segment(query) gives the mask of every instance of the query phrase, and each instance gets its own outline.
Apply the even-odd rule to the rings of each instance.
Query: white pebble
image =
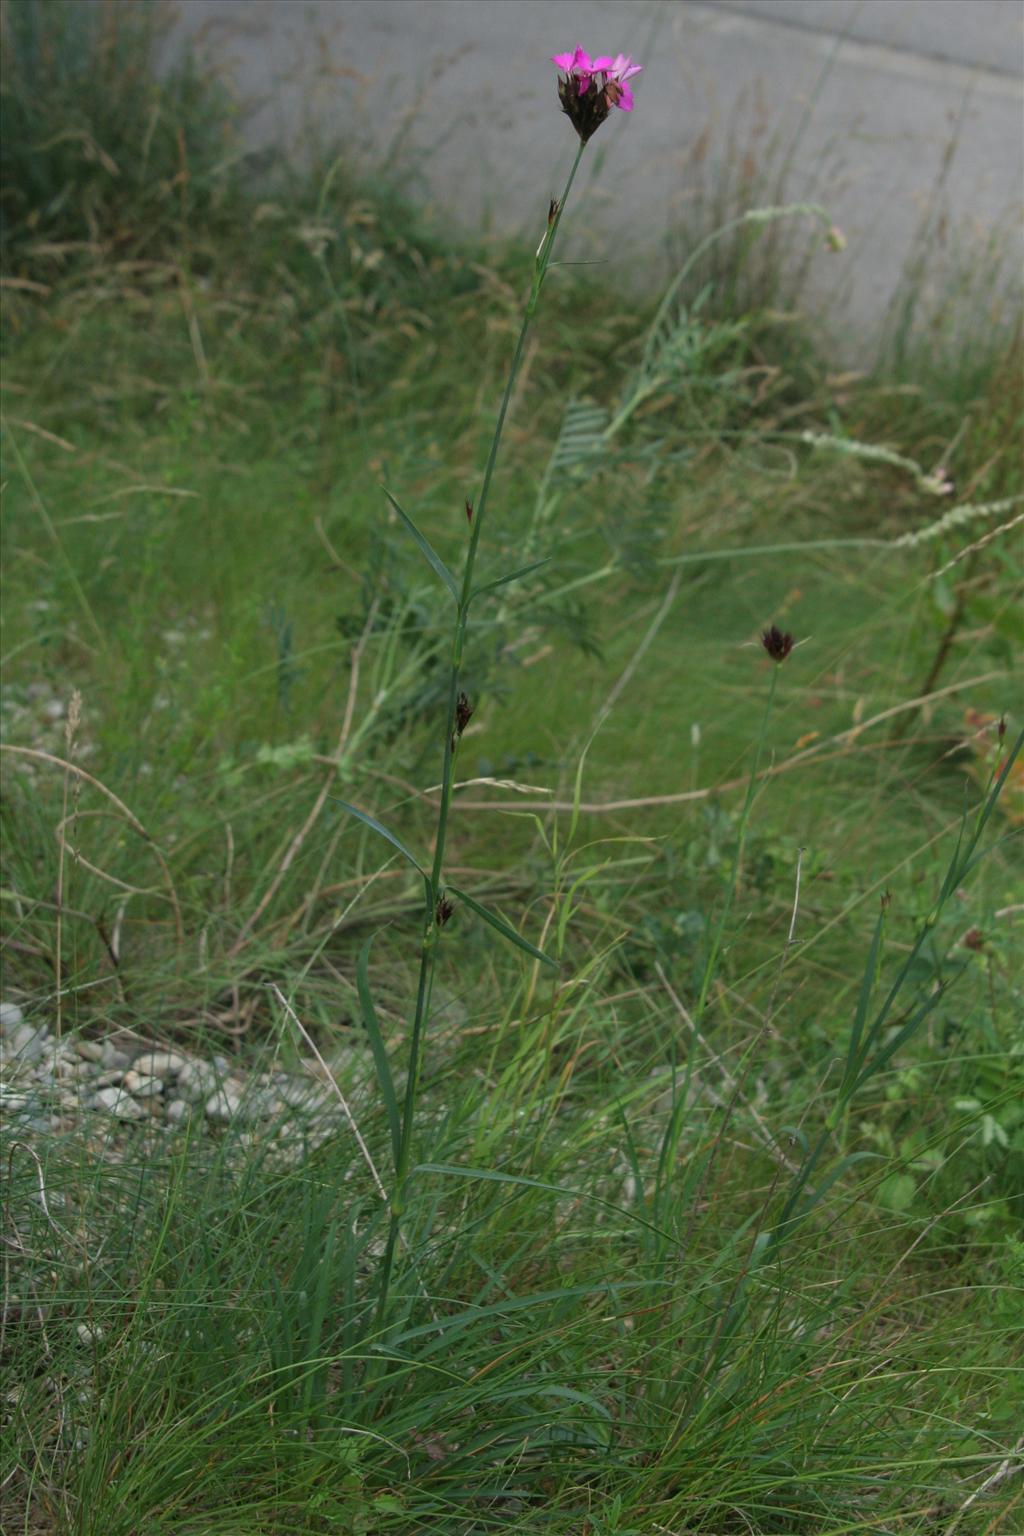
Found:
[[[205,1110],[207,1118],[218,1123],[229,1123],[238,1112],[242,1101],[239,1091],[230,1085],[224,1085],[207,1100]]]
[[[74,1047],[80,1057],[89,1062],[96,1063],[101,1062],[103,1057],[103,1043],[81,1037],[77,1037],[74,1042]]]
[[[27,1022],[23,1022],[5,1030],[4,1043],[4,1055],[10,1057],[17,1057],[27,1062],[36,1061],[44,1054],[49,1036],[45,1027],[35,1028]]]
[[[124,1072],[123,1068],[112,1068],[102,1072],[95,1077],[94,1082],[94,1086],[98,1088],[103,1088],[118,1084],[123,1080]]]
[[[321,1085],[309,1078],[293,1078],[281,1077],[276,1084],[276,1091],[279,1098],[290,1107],[310,1112],[323,1108],[331,1096]]]
[[[193,1061],[185,1063],[178,1075],[177,1090],[180,1096],[194,1103],[206,1098],[216,1090],[219,1080],[217,1071],[207,1063]]]
[[[95,1101],[98,1107],[125,1121],[136,1121],[146,1118],[146,1112],[133,1098],[118,1087],[105,1087],[97,1092]]]
[[[21,1008],[13,1002],[0,1002],[0,1030],[6,1032],[15,1028],[23,1022],[23,1014]]]
[[[139,1098],[153,1098],[163,1093],[164,1084],[161,1078],[150,1075],[145,1075],[133,1069],[125,1073],[122,1083],[124,1089]]]
[[[179,1125],[189,1120],[193,1112],[192,1106],[183,1100],[177,1099],[167,1103],[165,1114],[167,1121],[173,1125]]]
[[[137,1057],[133,1063],[133,1070],[139,1075],[165,1079],[177,1077],[189,1062],[185,1056],[169,1051],[148,1051]]]
[[[91,1327],[85,1324],[78,1324],[76,1330],[79,1341],[85,1346],[90,1346],[101,1341],[103,1337],[103,1329],[97,1326]]]

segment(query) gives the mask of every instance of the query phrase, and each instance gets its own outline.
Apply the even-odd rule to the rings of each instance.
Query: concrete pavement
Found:
[[[588,150],[568,255],[605,262],[626,282],[655,284],[665,275],[665,233],[692,212],[698,184],[714,189],[728,161],[734,174],[765,180],[784,199],[824,202],[849,238],[845,254],[814,258],[807,275],[807,303],[828,306],[851,351],[876,330],[929,212],[944,211],[929,233],[936,282],[944,261],[978,264],[984,246],[1000,243],[1019,259],[1024,180],[1021,77],[1024,72],[1024,4],[1016,0],[425,0],[178,0],[178,29],[225,69],[241,99],[256,104],[244,131],[253,150],[294,152],[313,137],[338,144],[365,164],[403,165],[414,193],[436,216],[453,224],[537,237],[549,196],[560,187],[576,144],[558,106],[550,54],[579,42],[592,51],[629,51],[644,64],[633,115],[613,112]]]

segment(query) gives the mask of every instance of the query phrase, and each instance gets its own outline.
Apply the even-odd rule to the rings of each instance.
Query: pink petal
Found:
[[[573,69],[589,75],[593,73],[593,68],[588,54],[582,49],[581,45],[577,45],[573,60]]]
[[[552,56],[552,60],[559,69],[567,73],[570,71],[573,63],[573,53],[564,53],[558,55]]]
[[[615,58],[611,66],[610,75],[617,81],[621,83],[642,70],[642,66],[633,65],[631,57],[620,53]]]
[[[600,56],[591,61],[591,69],[594,73],[603,72],[607,72],[613,68],[613,60],[608,56]]]
[[[634,106],[634,97],[631,88],[625,84],[620,84],[620,96],[615,105],[624,111],[632,111]]]

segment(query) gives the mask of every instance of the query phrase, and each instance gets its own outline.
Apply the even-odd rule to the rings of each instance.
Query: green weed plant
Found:
[[[881,377],[845,382],[789,343],[765,369],[763,319],[727,298],[728,253],[796,224],[820,232],[823,211],[778,200],[705,232],[657,306],[627,302],[552,259],[573,176],[532,254],[453,247],[332,160],[302,189],[256,200],[205,161],[225,203],[167,201],[181,122],[188,147],[218,142],[224,117],[161,94],[145,67],[148,12],[117,10],[135,91],[123,141],[85,125],[124,174],[74,163],[13,162],[7,262],[11,288],[5,414],[5,990],[36,1020],[91,1042],[133,1034],[246,1063],[254,1105],[219,1130],[57,1115],[41,1130],[10,1114],[3,1147],[3,1528],[81,1536],[532,1532],[789,1536],[996,1531],[1019,1515],[1020,995],[1014,940],[1019,726],[997,726],[1012,690],[1017,548],[1013,341],[961,398]],[[8,10],[23,74],[18,154],[40,153],[69,53],[111,48],[107,9],[61,8],[63,58],[26,54],[41,8]],[[317,1069],[347,1107],[328,1130],[293,1108],[257,1118],[260,1072]],[[930,617],[940,582],[970,580],[951,636]],[[41,229],[89,247],[41,269]],[[158,101],[155,178],[133,130]],[[779,664],[758,643],[776,619],[798,642]],[[150,278],[119,265],[121,229],[131,251],[161,255]],[[216,208],[245,210],[242,239]]]

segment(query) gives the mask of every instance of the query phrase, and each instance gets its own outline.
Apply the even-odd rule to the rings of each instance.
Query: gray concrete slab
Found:
[[[1024,9],[1019,0],[887,0],[716,0],[717,7],[771,22],[849,38],[924,57],[1016,75],[1024,74]]]
[[[783,199],[824,201],[849,238],[844,256],[815,258],[808,273],[808,303],[830,302],[852,346],[876,329],[936,196],[949,214],[932,239],[958,260],[1000,240],[1018,251],[1024,187],[1021,68],[1024,7],[1015,0],[661,0],[180,0],[178,27],[228,72],[240,97],[256,104],[245,130],[253,148],[294,150],[314,136],[372,164],[385,160],[412,168],[415,194],[452,225],[536,236],[550,195],[560,187],[576,142],[559,110],[549,54],[580,42],[592,50],[629,51],[645,65],[632,115],[615,112],[593,141],[570,226],[572,259],[600,260],[627,282],[655,284],[664,274],[665,233],[693,207],[696,169],[708,185],[724,155],[769,180],[788,157]],[[932,264],[937,281],[943,250]]]

